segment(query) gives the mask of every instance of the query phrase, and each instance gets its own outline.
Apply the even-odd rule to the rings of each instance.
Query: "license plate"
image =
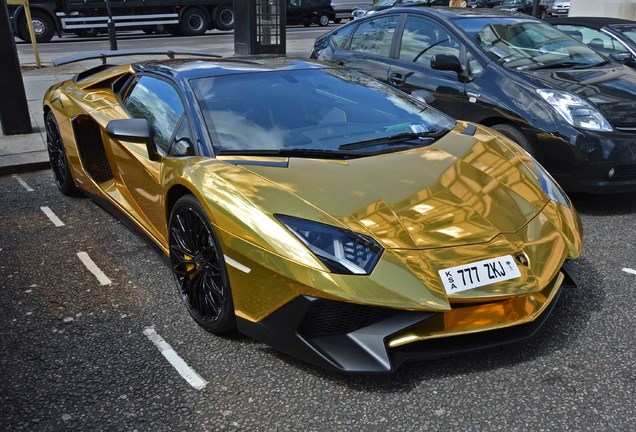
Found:
[[[439,274],[447,294],[452,294],[492,284],[503,281],[517,278],[521,276],[519,269],[513,257],[509,255],[503,256],[439,270]]]

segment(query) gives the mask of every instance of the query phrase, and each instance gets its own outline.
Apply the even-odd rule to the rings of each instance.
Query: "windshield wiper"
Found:
[[[338,149],[343,150],[352,150],[372,147],[384,144],[389,145],[405,144],[409,141],[418,140],[411,145],[429,145],[436,141],[436,139],[445,134],[449,130],[433,130],[425,133],[408,132],[396,134],[385,137],[345,144],[339,146]]]
[[[565,62],[561,62],[544,65],[534,67],[528,70],[537,70],[554,69],[567,68],[578,69],[582,69],[592,67],[601,66],[601,63],[597,64],[590,64],[567,61]]]
[[[237,150],[226,149],[216,151],[217,155],[249,156],[294,157],[305,157],[310,158],[312,157],[330,159],[339,159],[364,156],[363,154],[352,152],[346,152],[334,150],[312,149],[276,149],[260,150],[256,149],[250,150]]]

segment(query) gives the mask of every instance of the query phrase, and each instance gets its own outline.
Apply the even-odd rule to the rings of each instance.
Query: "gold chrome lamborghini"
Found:
[[[345,372],[381,373],[395,371],[402,363],[516,341],[534,334],[550,313],[564,287],[573,284],[566,262],[581,255],[581,223],[567,196],[537,162],[513,142],[491,129],[455,120],[393,88],[349,70],[301,60],[276,58],[244,59],[171,60],[94,68],[50,88],[43,99],[48,146],[56,183],[65,195],[82,191],[128,222],[152,242],[170,262],[181,298],[192,318],[207,331],[218,333],[236,330],[312,364]]]

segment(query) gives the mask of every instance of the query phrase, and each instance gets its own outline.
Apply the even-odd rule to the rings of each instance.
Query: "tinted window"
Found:
[[[588,45],[593,48],[602,52],[611,51],[625,52],[627,49],[624,45],[612,37],[602,31],[590,28],[570,25],[556,25],[557,28],[563,32]]]
[[[344,26],[332,33],[331,39],[334,45],[340,48],[345,44],[349,37],[349,36],[355,27],[353,24],[348,26]]]
[[[404,61],[422,63],[430,67],[431,57],[437,54],[452,54],[459,57],[460,49],[460,45],[454,37],[447,32],[445,28],[432,21],[418,17],[408,16],[406,24],[403,33],[400,48],[399,58]]]
[[[387,57],[389,56],[393,36],[398,23],[399,17],[395,15],[384,17],[364,22],[358,26],[353,35],[350,49],[353,51],[365,52]]]
[[[133,86],[124,100],[124,105],[133,118],[144,118],[149,121],[154,142],[162,150],[164,154],[168,154],[173,134],[178,123],[184,112],[184,108],[176,89],[166,81],[148,76],[142,76]]]
[[[636,26],[632,25],[612,25],[611,27],[618,31],[628,38],[632,41],[636,43]]]
[[[395,89],[359,73],[343,69],[310,69],[250,74],[249,79],[243,74],[194,79],[190,83],[197,98],[216,151],[247,150],[307,150],[338,151],[340,145],[384,138],[402,133],[421,133],[450,130],[455,122],[447,116]]]
[[[195,155],[194,139],[188,122],[185,116],[181,116],[181,121],[176,133],[168,154],[171,156],[191,156]]]

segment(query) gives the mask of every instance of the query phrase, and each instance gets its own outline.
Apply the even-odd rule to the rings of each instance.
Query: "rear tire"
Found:
[[[223,31],[229,31],[234,29],[234,17],[233,8],[225,6],[221,6],[218,11],[216,16],[215,23],[217,29]]]
[[[516,127],[508,124],[499,124],[491,127],[493,129],[499,132],[513,141],[534,157],[535,153],[529,141],[523,133],[523,132]]]
[[[47,142],[47,148],[55,182],[60,191],[65,195],[70,196],[75,196],[79,194],[79,189],[75,186],[70,169],[64,145],[56,118],[51,110],[45,115],[45,123]]]
[[[189,8],[181,16],[179,24],[179,29],[182,34],[188,36],[196,36],[204,34],[209,29],[209,19],[206,12],[197,8]]]

